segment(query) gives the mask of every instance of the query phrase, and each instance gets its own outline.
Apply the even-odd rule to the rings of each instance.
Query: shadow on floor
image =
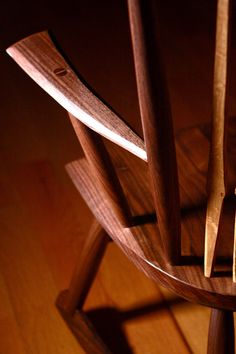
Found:
[[[133,352],[126,338],[123,328],[123,323],[127,321],[138,317],[145,316],[152,313],[152,314],[163,309],[173,305],[189,305],[186,301],[178,297],[174,297],[167,301],[157,302],[144,304],[141,306],[129,309],[125,311],[120,311],[116,309],[111,307],[107,307],[86,311],[86,315],[92,323],[98,334],[112,353],[115,354],[132,354]],[[184,338],[183,332],[179,334]],[[181,330],[178,328],[179,332]],[[186,344],[188,345],[185,339]]]

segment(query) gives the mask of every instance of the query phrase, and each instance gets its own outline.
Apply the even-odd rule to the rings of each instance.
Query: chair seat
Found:
[[[220,238],[218,250],[219,262],[216,266],[217,272],[212,278],[205,278],[203,274],[203,264],[206,198],[206,178],[208,163],[209,144],[207,127],[194,127],[180,132],[176,138],[176,146],[180,187],[180,192],[182,216],[181,222],[182,228],[181,241],[182,255],[181,264],[172,267],[166,260],[158,230],[158,223],[155,219],[154,209],[147,172],[147,166],[144,162],[109,143],[108,147],[111,154],[134,217],[135,225],[129,228],[123,227],[113,213],[103,191],[95,185],[87,162],[84,157],[67,165],[67,171],[85,201],[99,222],[110,236],[136,265],[150,277],[181,296],[189,300],[213,307],[236,310],[236,285],[232,281],[232,276],[231,272],[232,266],[233,232],[231,219],[235,216],[226,212],[223,229],[223,233]],[[233,143],[236,131],[235,119],[230,119],[230,153],[233,154],[235,150]],[[231,175],[234,179],[236,168],[231,164]],[[159,237],[160,242],[153,242]]]

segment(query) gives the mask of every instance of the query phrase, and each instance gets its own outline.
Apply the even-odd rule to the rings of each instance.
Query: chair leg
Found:
[[[95,276],[96,276],[97,270],[102,259],[109,239],[106,233],[102,228],[99,223],[95,220],[92,225],[90,231],[80,258],[73,275],[69,288],[61,292],[57,298],[56,305],[63,318],[85,351],[90,354],[105,354],[110,352],[97,334],[93,326],[82,309],[84,303]]]
[[[224,310],[216,309],[212,309],[209,329],[208,340],[208,354],[234,354],[234,325],[233,312]]]

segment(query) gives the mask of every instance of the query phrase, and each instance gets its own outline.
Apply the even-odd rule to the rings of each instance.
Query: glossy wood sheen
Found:
[[[156,12],[155,1],[129,0],[128,2],[131,32],[135,66],[139,103],[146,146],[154,199],[156,210],[158,217],[158,226],[166,254],[169,261],[173,264],[179,261],[181,252],[180,229],[179,198],[177,170],[171,113],[166,85],[161,61],[157,46],[156,32]]]
[[[94,176],[94,182],[99,184],[99,186],[103,189],[106,196],[117,217],[123,226],[131,226],[132,222],[131,217],[131,213],[129,207],[118,178],[114,169],[113,164],[103,142],[101,137],[74,117],[69,114],[72,124],[80,142],[83,148],[84,153],[90,165],[91,170]]]
[[[176,146],[179,165],[179,173],[182,211],[182,249],[183,257],[181,266],[169,266],[166,256],[157,237],[158,231],[155,222],[130,228],[123,228],[114,215],[105,196],[93,183],[86,161],[82,159],[68,165],[67,169],[76,186],[95,216],[113,239],[134,262],[141,269],[149,276],[158,281],[163,285],[189,300],[210,306],[232,310],[236,309],[235,300],[236,288],[231,279],[231,274],[224,270],[230,270],[230,264],[223,266],[221,274],[219,267],[219,277],[204,278],[202,259],[204,251],[204,240],[205,206],[206,196],[204,192],[205,187],[207,159],[209,146],[207,139],[200,129],[195,128],[184,132],[180,135]],[[150,190],[144,165],[141,160],[134,160],[116,150],[112,152],[118,167],[118,172],[128,196],[129,202],[136,215],[145,214],[154,212]],[[222,256],[227,257],[232,254],[232,244],[226,240],[220,250]],[[208,150],[197,149],[191,154],[187,144],[204,147]],[[230,233],[226,231],[225,238],[230,237]]]
[[[210,154],[209,167],[208,188],[209,190],[206,220],[205,253],[205,259],[204,270],[205,276],[210,277],[212,274],[216,250],[217,236],[219,232],[221,214],[223,207],[224,196],[230,192],[230,186],[228,185],[225,158],[226,160],[226,118],[227,118],[225,110],[227,74],[227,63],[229,20],[229,8],[230,0],[219,0],[218,2],[215,58],[214,84],[213,91],[213,110],[212,133],[211,150]]]
[[[208,349],[207,354],[235,354],[234,347],[234,323],[233,314],[231,311],[227,311],[215,309],[212,309],[209,330],[208,345]]]
[[[32,35],[15,44],[7,49],[8,54],[15,60],[30,77],[70,113],[92,129],[146,161],[146,154],[144,144],[141,138],[129,128],[125,122],[119,117],[98,98],[86,87],[73,71],[72,69],[56,49],[47,32],[46,31]]]

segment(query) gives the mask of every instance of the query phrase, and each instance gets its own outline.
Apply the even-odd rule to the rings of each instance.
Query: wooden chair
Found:
[[[208,185],[209,189],[208,204],[205,190],[209,148],[209,130],[207,126],[199,126],[177,133],[174,141],[171,112],[162,64],[156,41],[155,1],[128,0],[128,5],[139,101],[144,135],[144,141],[119,117],[90,91],[84,83],[75,73],[55,47],[47,32],[35,34],[11,46],[7,51],[20,66],[47,92],[68,111],[72,124],[85,153],[85,157],[71,163],[66,168],[71,178],[94,215],[96,220],[92,226],[69,288],[59,295],[57,305],[62,315],[86,352],[93,354],[109,353],[109,350],[98,336],[82,309],[85,300],[109,238],[113,239],[130,259],[151,278],[184,298],[212,308],[209,332],[208,353],[234,353],[234,335],[233,312],[236,308],[236,289],[231,277],[232,258],[233,254],[234,190],[235,174],[233,158],[234,150],[234,122],[226,119],[225,108],[227,81],[227,63],[229,0],[218,0],[216,47],[213,104],[213,122]],[[205,277],[203,267],[205,215],[207,208],[205,247]],[[100,135],[116,144],[104,143]],[[231,163],[229,170],[226,158],[229,154]],[[220,245],[215,257],[217,239]]]

